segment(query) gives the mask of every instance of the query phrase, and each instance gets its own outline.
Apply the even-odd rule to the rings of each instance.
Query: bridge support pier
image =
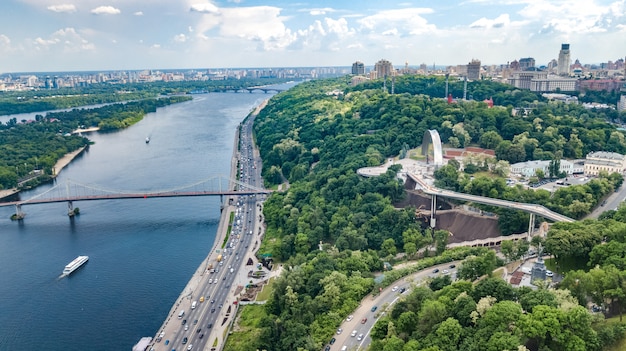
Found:
[[[537,216],[533,213],[530,213],[530,217],[528,227],[528,231],[527,240],[530,242],[532,238],[532,234],[534,230],[535,224],[535,216]]]
[[[73,206],[73,202],[72,201],[68,201],[68,215],[69,217],[73,217],[75,214]]]
[[[436,195],[432,194],[434,195],[431,195],[431,210],[430,227],[434,229],[436,225],[436,220],[435,216],[437,199]]]
[[[220,213],[223,212],[225,206],[224,201],[224,195],[220,195]]]
[[[11,219],[16,220],[23,220],[25,216],[25,214],[23,211],[22,213],[21,204],[16,204],[15,206],[16,210],[15,214],[11,216]]]

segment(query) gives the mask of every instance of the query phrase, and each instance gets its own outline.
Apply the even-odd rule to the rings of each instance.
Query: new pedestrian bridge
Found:
[[[437,197],[441,197],[448,198],[501,207],[528,212],[530,216],[528,232],[530,236],[534,229],[535,216],[539,216],[555,222],[574,222],[574,219],[560,214],[549,209],[541,205],[516,202],[474,195],[451,191],[437,188],[429,184],[420,176],[407,172],[408,178],[415,182],[417,188],[421,189],[424,193],[431,196],[431,218],[430,225],[434,228],[436,223],[436,219],[435,215],[437,206],[436,205]]]
[[[29,199],[0,203],[0,207],[16,206],[16,219],[23,219],[22,206],[27,205],[67,202],[68,206],[68,214],[73,214],[73,202],[80,201],[109,200],[151,198],[213,196],[220,196],[223,200],[223,196],[260,195],[271,194],[271,190],[259,188],[240,181],[221,175],[217,175],[194,183],[163,190],[121,190],[107,189],[97,185],[80,183],[69,179],[63,183],[59,183],[46,191]]]

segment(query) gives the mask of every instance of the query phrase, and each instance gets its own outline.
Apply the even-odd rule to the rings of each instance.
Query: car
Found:
[[[196,325],[197,325],[198,321],[197,319],[195,320],[194,320],[193,324]]]
[[[197,333],[200,333],[201,332],[201,328],[198,328],[197,331]]]
[[[453,264],[448,267],[451,269],[453,269],[457,267],[455,266],[457,265]]]
[[[364,333],[363,335],[362,333],[358,335],[357,340],[360,341],[363,339],[364,335]]]
[[[602,200],[601,206],[602,206],[606,205],[606,200],[604,200],[603,202]]]
[[[363,318],[361,321],[361,324],[365,324],[367,322],[367,318]]]
[[[207,327],[208,328],[210,328],[208,329],[212,328],[213,324],[211,323],[209,323]]]
[[[192,350],[193,345],[191,344],[189,344],[187,348],[188,351],[191,350]]]
[[[439,271],[439,269],[435,269],[434,268],[433,273],[438,273]]]
[[[222,308],[224,306],[221,304],[219,304],[218,308]]]
[[[167,339],[164,344],[167,345],[169,344],[169,339]]]
[[[213,282],[213,280],[211,277],[208,282],[210,284],[214,283]]]
[[[351,337],[353,337],[357,335],[357,330],[353,330],[352,334],[351,332]]]
[[[188,322],[187,321],[185,318],[182,322],[182,325],[184,325]]]
[[[214,313],[215,312],[215,308],[212,308],[211,311],[211,313]]]
[[[403,287],[399,289],[401,290],[398,292],[403,293],[407,290],[405,289],[407,288]]]
[[[549,277],[553,277],[554,275],[554,273],[552,271],[548,270],[546,270],[546,276]]]
[[[445,268],[442,272],[444,275],[451,273],[446,269]]]
[[[330,351],[331,348],[330,345],[327,345],[325,349],[323,350],[326,351]]]
[[[209,302],[212,304],[216,301],[213,299]]]
[[[342,328],[338,328],[336,332],[337,335],[340,335],[343,331],[343,329]]]
[[[186,344],[188,340],[187,336],[186,338],[185,336],[182,341],[182,344]]]
[[[205,334],[201,334],[199,337],[199,339],[202,339],[204,335]]]
[[[377,310],[377,306],[373,306],[371,309],[371,312],[375,312]]]
[[[349,315],[346,319],[347,322],[351,321],[353,319],[353,315]]]
[[[394,286],[391,290],[393,291],[391,292],[394,292],[398,290],[400,288],[398,286]]]
[[[186,324],[184,327],[184,329],[186,332],[189,328],[190,327]]]
[[[335,343],[336,339],[334,337],[332,338],[331,339],[329,343],[331,344],[331,345]]]

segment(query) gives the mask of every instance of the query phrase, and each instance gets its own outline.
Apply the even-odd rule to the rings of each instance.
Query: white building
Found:
[[[526,177],[530,177],[535,176],[538,170],[541,170],[545,176],[550,176],[549,171],[550,160],[542,160],[536,161],[529,161],[516,163],[511,165],[511,173],[521,175]],[[574,165],[572,162],[562,159],[560,162],[559,172],[563,172],[568,175],[573,174],[574,170]]]
[[[584,170],[585,175],[597,176],[601,171],[605,171],[610,174],[616,172],[622,174],[626,168],[626,157],[622,154],[611,152],[600,151],[594,152],[588,154],[585,161]]]

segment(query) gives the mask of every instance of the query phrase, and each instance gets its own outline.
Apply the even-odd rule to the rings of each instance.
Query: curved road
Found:
[[[390,312],[393,304],[401,298],[403,294],[408,294],[413,286],[422,284],[425,279],[449,273],[454,281],[456,274],[456,268],[451,268],[451,265],[458,266],[461,261],[454,261],[430,267],[402,278],[383,290],[378,296],[369,295],[364,298],[358,308],[351,314],[352,318],[350,320],[344,319],[338,330],[341,329],[341,333],[336,333],[332,338],[336,340],[331,344],[325,345],[323,350],[339,351],[344,345],[349,351],[366,349],[371,342],[370,334],[371,330],[378,319],[386,313]],[[358,340],[360,334],[364,334],[362,340]],[[377,307],[375,311],[371,311],[374,306]],[[356,332],[355,336],[352,336],[354,330]],[[436,268],[439,272],[433,273]]]

